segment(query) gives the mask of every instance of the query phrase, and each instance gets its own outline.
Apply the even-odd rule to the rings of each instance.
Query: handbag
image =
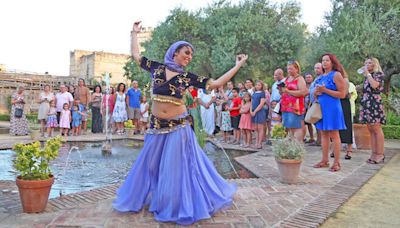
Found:
[[[317,100],[316,102],[312,103],[311,107],[308,110],[305,117],[305,122],[313,124],[317,122],[322,119],[322,113],[320,104],[319,104]]]
[[[14,116],[17,118],[21,118],[23,114],[23,109],[19,108],[15,108],[15,111]]]

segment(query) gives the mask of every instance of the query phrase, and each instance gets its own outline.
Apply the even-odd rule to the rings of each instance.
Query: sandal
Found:
[[[334,152],[331,152],[330,155],[331,158],[334,158],[335,157]]]
[[[377,164],[384,163],[385,157],[385,155],[383,155],[383,158],[377,161],[376,160],[368,159],[367,163],[372,164]]]
[[[346,160],[350,160],[352,158],[351,153],[352,155],[352,151],[347,151],[345,157]]]
[[[340,163],[339,162],[335,162],[331,168],[330,167],[329,171],[334,172],[336,172],[340,170],[341,168]]]
[[[329,161],[324,162],[326,161],[320,161],[320,162],[314,165],[313,167],[316,168],[322,168],[329,167]]]
[[[306,143],[308,144],[315,143],[315,140],[314,139],[310,139],[305,142]]]

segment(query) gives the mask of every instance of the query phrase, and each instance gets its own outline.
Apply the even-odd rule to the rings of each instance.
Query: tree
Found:
[[[385,75],[385,92],[389,93],[391,78],[395,75],[400,73],[400,52],[397,50],[400,45],[400,0],[391,1],[385,0],[333,0],[333,10],[326,18],[326,22],[310,40],[310,47],[312,50],[309,55],[309,59],[310,63],[325,52],[331,52],[337,55],[349,74],[360,81],[362,80],[362,76],[357,76],[356,69],[362,66],[365,59],[369,56],[373,56],[379,59]]]
[[[145,86],[149,84],[151,80],[149,73],[141,69],[137,64],[131,57],[130,59],[125,65],[123,68],[125,72],[124,75],[124,76],[130,80],[134,80],[138,81],[138,85],[141,87]]]
[[[300,6],[294,2],[279,4],[272,4],[267,0],[248,0],[235,5],[222,1],[217,2],[205,8],[192,12],[179,8],[173,10],[163,23],[154,29],[151,41],[144,44],[146,56],[161,62],[168,47],[174,42],[180,40],[185,40],[193,44],[195,48],[193,61],[187,69],[201,75],[216,77],[220,76],[233,66],[236,53],[249,53],[249,59],[246,67],[241,70],[235,78],[242,80],[246,78],[263,79],[271,78],[275,69],[286,65],[286,61],[290,59],[299,59],[300,51],[305,42],[306,26],[300,22]],[[127,76],[135,78],[141,78],[141,71],[131,65],[137,66],[131,61],[126,66]]]

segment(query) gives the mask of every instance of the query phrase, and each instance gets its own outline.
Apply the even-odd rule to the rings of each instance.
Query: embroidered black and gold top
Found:
[[[189,86],[193,86],[197,88],[206,88],[211,80],[209,78],[202,76],[198,76],[192,73],[188,72],[176,75],[169,80],[166,80],[166,71],[165,73],[166,66],[163,64],[155,61],[149,60],[145,57],[142,57],[140,66],[145,70],[151,73],[152,79],[152,92],[153,94],[152,99],[161,102],[165,102],[172,103],[178,105],[183,104],[182,97],[185,91]]]

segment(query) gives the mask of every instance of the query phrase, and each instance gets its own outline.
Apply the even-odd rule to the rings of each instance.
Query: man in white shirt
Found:
[[[278,84],[282,82],[284,82],[285,78],[284,77],[284,73],[282,69],[280,68],[279,68],[274,71],[274,78],[275,82],[273,84],[271,88],[271,93],[270,102],[275,101],[279,102],[281,98],[280,92],[279,91],[277,87]]]
[[[67,87],[63,84],[61,84],[60,87],[60,92],[56,94],[56,102],[57,120],[59,124],[60,119],[60,115],[63,108],[64,103],[68,103],[69,105],[69,109],[71,109],[73,101],[73,98],[71,93],[67,92]]]

